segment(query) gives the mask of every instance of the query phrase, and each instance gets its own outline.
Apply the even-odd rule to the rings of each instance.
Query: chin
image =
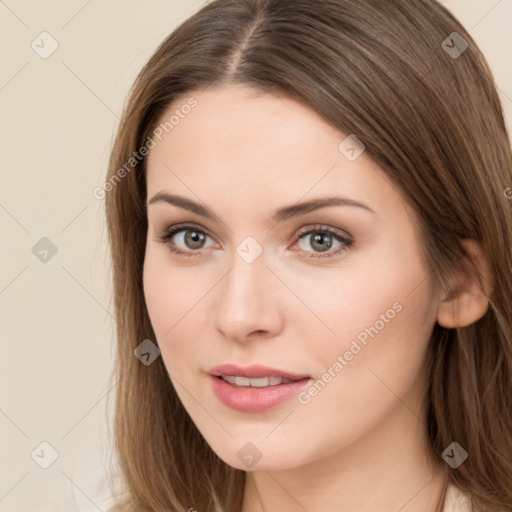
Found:
[[[246,471],[279,471],[288,470],[308,463],[308,459],[306,454],[288,444],[279,443],[279,447],[266,440],[258,440],[250,441],[246,436],[243,441],[238,439],[230,439],[229,448],[225,443],[219,451],[210,445],[215,452],[225,463],[234,468]],[[303,446],[305,441],[300,441],[299,444]]]

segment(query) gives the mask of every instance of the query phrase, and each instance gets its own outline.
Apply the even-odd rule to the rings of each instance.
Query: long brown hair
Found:
[[[169,105],[181,98],[184,104],[199,89],[226,83],[244,84],[265,92],[279,91],[305,104],[345,134],[355,134],[366,145],[366,151],[400,188],[420,219],[422,252],[436,284],[447,289],[450,275],[464,260],[463,237],[480,241],[498,282],[489,298],[489,309],[480,320],[464,328],[446,329],[435,324],[430,345],[427,424],[432,456],[440,460],[441,452],[455,440],[470,454],[466,461],[456,469],[446,468],[450,481],[470,496],[480,510],[512,510],[512,205],[505,191],[512,186],[512,153],[499,97],[488,63],[469,34],[445,8],[431,0],[214,0],[186,20],[163,41],[139,74],[131,90],[113,146],[104,194],[112,261],[115,317],[117,321],[117,355],[113,380],[117,383],[114,425],[115,452],[125,492],[113,510],[126,512],[185,511],[241,511],[246,473],[225,464],[210,448],[180,403],[160,357],[147,367],[134,356],[134,350],[144,339],[156,340],[143,299],[142,274],[147,233],[145,159],[129,160],[146,143]]]

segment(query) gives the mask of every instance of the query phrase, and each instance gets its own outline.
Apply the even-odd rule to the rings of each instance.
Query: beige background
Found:
[[[147,58],[172,29],[205,2],[198,0],[154,0],[146,2],[79,0],[65,2],[0,0],[1,67],[0,72],[1,159],[0,222],[2,233],[0,280],[1,348],[0,443],[0,511],[58,510],[105,511],[108,497],[100,487],[105,480],[108,439],[107,409],[108,383],[112,363],[113,331],[109,285],[109,263],[102,201],[93,198],[92,190],[103,183],[110,145],[130,85]],[[509,127],[512,127],[511,0],[445,0],[446,4],[469,30],[486,55],[500,89]],[[39,34],[46,30],[58,43],[58,49],[45,60],[30,47],[33,40],[43,49]],[[50,238],[58,252],[44,264],[32,253],[32,248],[42,237]],[[41,461],[50,453],[37,447],[45,440],[58,451],[58,459],[47,469],[42,469],[30,456],[35,449]],[[50,49],[49,36],[45,36],[44,48]]]

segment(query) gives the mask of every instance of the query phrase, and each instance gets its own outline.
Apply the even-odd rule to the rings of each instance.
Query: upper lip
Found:
[[[233,364],[224,364],[222,365],[213,367],[208,371],[211,375],[218,376],[224,375],[225,376],[234,376],[250,378],[275,377],[279,377],[296,381],[310,377],[305,374],[296,374],[288,372],[282,370],[261,365],[253,365],[244,367],[240,367]]]

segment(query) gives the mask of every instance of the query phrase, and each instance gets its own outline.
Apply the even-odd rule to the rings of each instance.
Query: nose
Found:
[[[282,309],[280,303],[283,292],[283,285],[268,266],[263,252],[255,261],[249,263],[235,253],[232,260],[232,267],[217,288],[217,295],[218,303],[215,315],[215,327],[224,337],[237,342],[242,342],[261,337],[266,338],[276,336],[283,327]]]

